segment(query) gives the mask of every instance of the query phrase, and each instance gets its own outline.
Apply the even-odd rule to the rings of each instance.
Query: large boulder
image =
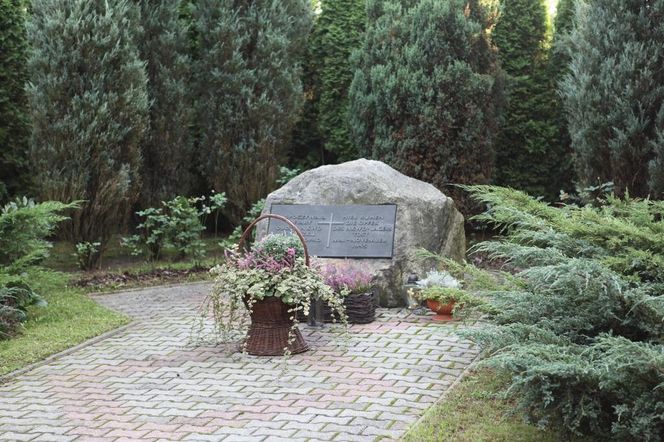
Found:
[[[428,269],[413,259],[413,252],[422,248],[459,261],[464,259],[465,250],[464,218],[456,209],[453,200],[430,184],[409,177],[378,161],[361,159],[337,165],[323,166],[303,173],[267,197],[264,213],[269,213],[272,204],[306,204],[329,205],[372,204],[394,204],[398,205],[394,243],[393,259],[347,259],[375,276],[374,282],[378,291],[381,306],[392,307],[405,305],[403,285],[410,274],[414,273],[422,277]],[[263,223],[258,229],[258,237],[266,234],[267,223]],[[339,259],[323,258],[324,262],[335,262]]]

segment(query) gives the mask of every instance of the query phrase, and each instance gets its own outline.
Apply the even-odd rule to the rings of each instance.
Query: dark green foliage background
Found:
[[[229,199],[227,215],[233,222],[238,222],[249,207],[273,189],[280,165],[285,161],[293,127],[302,104],[301,55],[310,25],[310,7],[307,0],[294,0],[275,2],[270,0],[230,1],[200,0],[193,11],[195,32],[199,39],[195,70],[195,85],[197,120],[200,132],[198,151],[203,173],[209,185],[217,192],[225,192]]]
[[[664,195],[664,71],[662,67],[664,63],[664,1],[618,0],[597,0],[587,3],[579,3],[576,16],[576,25],[568,41],[570,68],[562,87],[580,186],[589,186],[611,181],[615,184],[617,192],[640,196],[651,195],[657,197]]]
[[[332,153],[338,163],[359,158],[360,149],[351,141],[348,119],[348,90],[354,74],[350,61],[351,52],[360,47],[364,33],[365,21],[365,0],[322,0],[322,10],[317,23],[319,33],[316,37],[313,55],[317,59],[320,85],[319,100],[317,104],[318,126],[323,148]]]
[[[24,87],[27,77],[27,44],[25,32],[26,6],[24,0],[0,0],[0,203],[5,202],[10,195],[29,193],[27,187],[29,182],[27,150],[30,130],[27,103]]]
[[[496,171],[494,179],[497,184],[524,190],[533,195],[543,196],[550,201],[555,201],[561,189],[569,192],[571,185],[569,153],[560,135],[556,119],[556,79],[549,70],[549,32],[547,22],[547,2],[543,0],[502,0],[501,13],[491,37],[497,46],[501,66],[508,76],[507,89],[508,102],[502,127],[496,142]]]
[[[368,4],[368,26],[362,48],[356,54],[356,70],[349,94],[351,102],[350,119],[353,141],[361,150],[361,155],[384,161],[405,174],[431,183],[453,196],[463,211],[469,208],[463,192],[447,184],[484,183],[490,181],[494,162],[494,140],[499,120],[499,109],[502,99],[502,88],[494,52],[486,32],[490,17],[478,2],[457,0],[441,1],[426,0],[420,1],[370,0]]]
[[[158,207],[161,201],[168,201],[179,195],[189,195],[195,182],[194,177],[192,133],[193,115],[193,97],[190,89],[191,69],[192,60],[189,54],[190,44],[188,23],[179,19],[183,1],[177,0],[141,0],[139,3],[141,11],[141,36],[137,39],[141,58],[146,64],[148,93],[150,101],[150,124],[145,141],[141,144],[142,160],[141,174],[142,184],[140,203],[141,207]]]

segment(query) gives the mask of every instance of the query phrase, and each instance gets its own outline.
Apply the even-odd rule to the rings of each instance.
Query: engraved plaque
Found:
[[[310,255],[321,257],[352,258],[392,258],[393,250],[397,205],[296,205],[272,204],[270,213],[285,216],[301,230],[306,240]],[[284,223],[278,220],[270,219],[268,227],[268,233],[283,233],[290,232],[290,228]]]

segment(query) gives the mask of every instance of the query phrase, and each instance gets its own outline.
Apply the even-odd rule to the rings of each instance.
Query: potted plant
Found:
[[[372,283],[372,275],[348,263],[341,264],[329,264],[323,267],[321,271],[326,283],[343,299],[347,317],[349,323],[358,324],[369,323],[375,321],[375,304]],[[332,311],[327,305],[324,311],[326,321],[332,321]]]
[[[260,217],[249,226],[235,249],[226,251],[226,261],[212,269],[215,279],[215,287],[204,303],[204,313],[211,313],[214,321],[217,334],[226,337],[234,331],[244,328],[246,315],[244,311],[248,312],[251,320],[244,342],[244,351],[253,355],[287,355],[306,351],[308,347],[299,330],[295,319],[300,311],[307,315],[311,297],[321,299],[331,307],[342,322],[346,322],[343,301],[325,282],[320,273],[310,267],[306,246],[300,232],[285,218],[273,214]],[[297,235],[268,235],[254,244],[249,250],[243,250],[242,246],[251,229],[261,220],[268,217],[276,218],[288,223]]]
[[[441,322],[453,320],[456,313],[467,306],[476,306],[481,304],[480,300],[461,289],[461,282],[445,271],[430,271],[425,278],[417,282],[418,289],[410,294],[417,300],[426,302],[427,306],[436,313],[432,320]]]

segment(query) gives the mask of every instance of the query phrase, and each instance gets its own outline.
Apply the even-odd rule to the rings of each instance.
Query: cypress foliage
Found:
[[[353,77],[353,71],[349,59],[351,52],[361,46],[365,23],[365,0],[323,0],[321,4],[322,9],[319,20],[320,38],[315,40],[318,44],[314,55],[320,59],[320,98],[318,102],[318,125],[324,149],[333,154],[338,162],[356,159],[360,156],[357,146],[351,143],[348,122],[348,89]]]
[[[576,0],[559,0],[556,7],[556,14],[554,24],[555,35],[559,37],[569,33],[573,29],[574,23],[574,16]]]
[[[286,156],[290,135],[302,105],[301,52],[312,19],[309,0],[292,0],[276,2],[268,0],[223,0],[200,0],[193,11],[200,52],[195,72],[196,76],[198,115],[201,130],[200,149],[203,171],[210,185],[218,192],[225,192],[229,199],[229,209],[226,213],[232,221],[238,221],[251,204],[261,198],[273,188],[281,164]]]
[[[569,38],[568,52],[570,57],[570,68],[562,87],[579,182],[584,187],[612,181],[618,194],[627,192],[631,195],[661,197],[664,193],[664,71],[662,67],[664,63],[664,1],[616,0],[598,0],[579,4],[576,11],[576,25]]]
[[[135,39],[138,32],[138,12],[136,7],[124,0],[33,0],[33,17],[28,26],[28,35],[33,51],[29,59],[30,85],[28,92],[33,122],[32,156],[42,199],[63,201],[86,200],[83,209],[74,212],[62,231],[65,237],[74,241],[101,242],[103,248],[112,233],[126,221],[130,208],[137,198],[140,185],[139,169],[141,157],[139,147],[148,123],[148,102],[144,62],[140,61]]]
[[[300,115],[294,127],[289,155],[289,163],[293,164],[302,169],[312,168],[328,162],[327,156],[322,145],[322,141],[318,125],[318,106],[320,99],[320,73],[321,69],[320,46],[322,35],[319,14],[315,14],[313,18],[312,29],[306,44],[302,60],[302,82],[304,101]],[[315,11],[319,8],[319,4],[312,0],[312,6]]]
[[[5,201],[10,195],[25,191],[27,182],[27,154],[29,138],[29,131],[27,101],[24,89],[27,78],[27,44],[25,32],[25,3],[21,0],[0,0],[0,202]]]
[[[556,9],[554,24],[552,43],[549,53],[548,72],[548,77],[551,87],[553,108],[552,115],[556,130],[553,142],[560,154],[555,163],[560,169],[556,176],[560,179],[554,181],[559,184],[558,190],[572,190],[576,177],[574,169],[574,157],[564,109],[564,102],[560,92],[561,83],[568,71],[570,61],[565,50],[565,43],[573,27],[574,20],[575,0],[559,0]]]
[[[524,190],[531,194],[544,196],[550,200],[555,199],[561,189],[569,190],[569,174],[564,172],[569,161],[564,148],[559,142],[555,118],[555,82],[548,76],[548,46],[547,5],[545,0],[503,0],[501,14],[492,36],[498,48],[501,65],[508,76],[508,103],[502,128],[496,144],[496,183]]]
[[[369,0],[367,8],[368,24],[362,48],[357,53],[357,67],[350,91],[350,122],[353,140],[363,154],[386,162],[406,174],[429,182],[440,188],[448,184],[487,182],[491,177],[494,161],[493,144],[498,121],[498,105],[502,96],[500,76],[495,61],[495,54],[486,32],[489,16],[477,1],[455,0]],[[469,208],[461,190],[451,187],[449,191],[463,210]]]
[[[193,115],[191,94],[188,88],[189,84],[191,60],[187,53],[189,47],[188,29],[185,22],[179,19],[181,0],[140,0],[142,30],[139,47],[142,60],[146,62],[148,81],[148,92],[151,103],[150,112],[150,129],[142,146],[143,164],[141,175],[143,182],[140,201],[142,207],[158,207],[161,201],[168,201],[179,195],[188,195],[192,186],[192,177],[191,168],[193,152],[190,131]]]

